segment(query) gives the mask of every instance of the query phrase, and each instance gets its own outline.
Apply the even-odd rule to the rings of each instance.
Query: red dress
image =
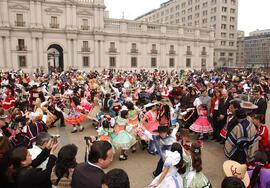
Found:
[[[3,108],[4,110],[8,110],[14,106],[15,104],[15,98],[12,96],[7,96],[4,102],[3,103]]]

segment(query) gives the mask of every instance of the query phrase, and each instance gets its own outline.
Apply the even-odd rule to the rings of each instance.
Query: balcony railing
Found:
[[[24,27],[25,26],[25,22],[21,21],[15,21],[15,26],[20,27]]]
[[[16,46],[16,50],[19,51],[27,51],[27,47],[25,46]]]
[[[151,54],[157,54],[159,52],[157,50],[153,49],[151,50]]]
[[[90,26],[85,25],[81,25],[81,29],[84,30],[89,30],[90,28]]]
[[[201,52],[202,57],[203,56],[206,56],[207,54],[207,52]]]
[[[59,28],[59,24],[52,24],[51,22],[50,27],[51,28],[58,29]]]
[[[83,52],[90,52],[90,48],[86,47],[82,47],[81,50]]]
[[[138,49],[131,49],[131,53],[138,53]]]
[[[176,54],[175,50],[170,50],[169,53],[169,55],[175,55]]]
[[[192,55],[192,52],[191,51],[187,51],[186,54],[187,55]]]
[[[109,52],[112,53],[116,53],[117,51],[117,49],[115,48],[109,48]]]

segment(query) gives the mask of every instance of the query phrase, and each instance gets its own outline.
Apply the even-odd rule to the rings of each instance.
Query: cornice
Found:
[[[57,7],[48,7],[50,8],[46,8],[45,11],[45,12],[52,13],[63,13],[63,10],[62,10]]]
[[[10,9],[23,10],[30,10],[30,8],[24,5],[20,4],[12,4],[14,5],[10,5],[9,8]]]

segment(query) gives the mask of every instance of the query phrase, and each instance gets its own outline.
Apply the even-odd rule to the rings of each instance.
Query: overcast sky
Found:
[[[270,0],[239,0],[239,12],[238,29],[245,31],[245,34],[248,35],[250,31],[253,31],[257,29],[270,29]],[[126,19],[134,19],[139,16],[147,12],[156,8],[159,8],[161,3],[168,1],[166,0],[105,0],[105,4],[110,15],[110,18],[122,18],[123,12]]]

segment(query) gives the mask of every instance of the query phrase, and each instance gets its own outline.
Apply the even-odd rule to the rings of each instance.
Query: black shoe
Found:
[[[208,140],[206,139],[208,139],[208,135],[204,135],[204,139]]]
[[[125,152],[124,155],[124,157],[128,158],[128,156]]]
[[[132,153],[135,153],[136,152],[136,148],[134,147],[132,147]]]
[[[52,128],[56,127],[56,126],[52,124],[51,123],[50,128]]]
[[[119,160],[122,161],[127,160],[127,157],[123,156],[121,157],[120,155]]]
[[[218,138],[214,137],[209,140],[216,140]]]
[[[219,142],[223,141],[219,138],[215,140],[215,142]]]
[[[198,135],[197,140],[203,140],[204,139],[203,135]]]
[[[152,173],[154,177],[158,176],[156,175],[156,171],[152,171],[154,172]]]
[[[84,127],[83,127],[79,130],[80,132],[84,131]]]
[[[221,145],[225,144],[225,140],[224,140],[220,142]]]
[[[75,133],[79,130],[75,129],[71,131],[71,133]]]
[[[148,153],[152,155],[155,155],[155,153],[151,152],[147,149]]]

